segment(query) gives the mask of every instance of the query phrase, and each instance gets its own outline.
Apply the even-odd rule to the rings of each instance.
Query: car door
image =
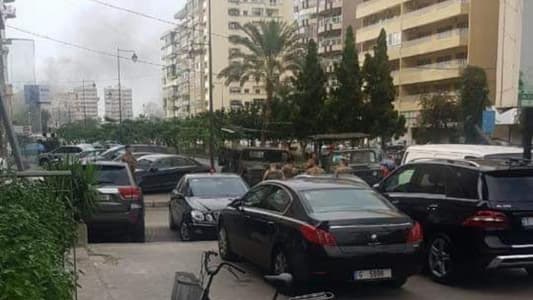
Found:
[[[231,207],[231,206],[224,210],[223,219],[224,227],[226,228],[230,244],[232,245],[233,251],[240,255],[249,259],[252,257],[250,251],[251,242],[248,237],[246,229],[247,219],[250,218],[249,210],[260,206],[262,202],[270,190],[270,187],[266,185],[261,185],[253,188],[244,195],[240,200],[240,206],[236,207]]]
[[[429,164],[413,164],[405,167],[396,172],[385,181],[382,186],[381,191],[394,205],[424,226],[428,224],[428,213],[436,207],[439,201],[445,199],[445,186],[444,181],[445,175],[439,167]]]
[[[273,184],[269,184],[270,188],[262,202],[256,207],[247,209],[247,217],[245,227],[250,244],[250,248],[251,260],[255,263],[267,269],[269,268],[270,258],[275,237],[281,225],[279,217],[285,213],[291,201],[291,197],[288,191],[280,185]]]
[[[157,160],[152,164],[152,168],[149,170],[148,175],[153,187],[157,189],[164,189],[175,186],[178,183],[172,179],[173,170],[172,163],[172,158],[168,157],[164,157]],[[172,181],[174,183],[171,185]]]

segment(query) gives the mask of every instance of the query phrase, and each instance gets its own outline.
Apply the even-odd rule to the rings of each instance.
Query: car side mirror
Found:
[[[182,198],[185,196],[181,193],[177,191],[179,190],[175,189],[173,191],[172,189],[171,195],[176,198]]]
[[[237,209],[241,207],[242,205],[242,200],[239,198],[235,199],[229,204],[229,206]]]

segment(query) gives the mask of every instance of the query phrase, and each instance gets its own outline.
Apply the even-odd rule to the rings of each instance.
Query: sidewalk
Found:
[[[159,194],[146,194],[144,195],[145,207],[148,208],[153,208],[168,207],[170,196],[168,193],[161,193]]]
[[[87,248],[76,248],[78,276],[79,276],[78,282],[77,293],[79,300],[115,300],[109,291],[109,288],[99,274],[94,261],[90,257]]]

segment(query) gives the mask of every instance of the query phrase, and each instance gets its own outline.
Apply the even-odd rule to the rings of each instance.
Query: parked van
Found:
[[[429,144],[425,145],[419,145],[411,146],[406,150],[402,159],[402,165],[414,160],[435,158],[440,159],[465,159],[472,158],[485,159],[508,158],[521,158],[523,154],[523,149],[519,147],[502,146],[482,145],[449,144],[448,144]]]

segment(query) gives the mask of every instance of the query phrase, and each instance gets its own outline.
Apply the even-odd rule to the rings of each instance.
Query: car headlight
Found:
[[[205,217],[203,213],[199,211],[194,210],[192,211],[191,212],[191,216],[193,220],[201,222],[205,220]]]
[[[205,217],[206,221],[209,222],[214,222],[214,218],[213,215],[209,214],[206,214]]]

